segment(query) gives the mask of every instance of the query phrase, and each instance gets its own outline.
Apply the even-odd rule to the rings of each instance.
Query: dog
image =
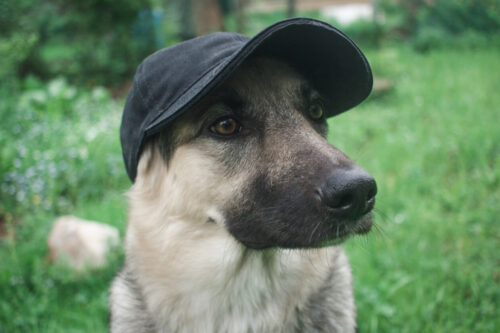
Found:
[[[289,65],[273,58],[255,57],[246,60],[220,87],[146,143],[139,160],[136,179],[128,194],[130,209],[125,243],[126,261],[123,269],[113,282],[110,293],[111,332],[356,332],[356,315],[350,267],[341,243],[351,235],[368,233],[372,225],[372,211],[377,190],[375,180],[341,151],[326,141],[327,127],[323,98],[305,78]]]

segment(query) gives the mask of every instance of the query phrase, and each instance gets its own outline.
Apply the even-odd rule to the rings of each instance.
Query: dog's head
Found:
[[[377,189],[374,179],[338,149],[326,141],[327,125],[322,97],[304,78],[287,65],[271,59],[258,58],[248,60],[218,89],[195,108],[178,119],[148,143],[141,157],[135,187],[166,216],[194,224],[210,224],[225,229],[240,242],[249,248],[260,249],[272,247],[297,248],[323,246],[341,241],[351,234],[368,232],[371,226],[371,214]]]

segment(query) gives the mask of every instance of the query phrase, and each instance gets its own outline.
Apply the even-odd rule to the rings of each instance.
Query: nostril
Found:
[[[377,192],[376,186],[374,186],[368,190],[367,194],[366,201],[369,202],[374,200]]]
[[[339,196],[337,200],[336,201],[338,202],[332,202],[330,206],[331,208],[338,209],[348,209],[353,205],[354,201],[354,197],[350,193],[346,193],[344,194]]]
[[[369,212],[373,209],[375,202],[375,197],[377,193],[377,187],[375,181],[372,181],[369,188],[367,191],[365,208],[363,212],[363,214],[365,214]]]

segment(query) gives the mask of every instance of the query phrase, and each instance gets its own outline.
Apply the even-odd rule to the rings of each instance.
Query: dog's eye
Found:
[[[233,118],[227,117],[219,119],[212,125],[211,124],[210,130],[214,133],[225,136],[229,136],[234,134],[238,132],[241,128],[241,127],[238,121]]]
[[[321,104],[317,103],[316,103],[312,105],[309,110],[309,116],[314,120],[320,120],[323,118],[324,114],[323,108]]]

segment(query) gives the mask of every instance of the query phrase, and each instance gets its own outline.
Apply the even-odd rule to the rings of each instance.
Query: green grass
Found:
[[[500,329],[498,310],[500,303],[500,228],[500,168],[498,164],[500,152],[500,95],[497,90],[500,83],[500,54],[499,50],[462,52],[444,51],[434,52],[423,56],[405,50],[387,49],[381,52],[368,55],[374,66],[375,75],[380,73],[394,79],[395,89],[390,95],[371,100],[355,110],[331,120],[330,139],[375,176],[379,187],[375,216],[377,227],[369,236],[348,243],[348,250],[354,270],[360,332],[492,332]]]
[[[372,233],[348,241],[346,246],[353,266],[360,332],[494,332],[500,329],[498,310],[500,303],[500,232],[498,227],[500,211],[500,132],[498,123],[500,112],[500,51],[495,49],[457,52],[452,50],[417,54],[405,48],[386,48],[366,52],[376,75],[393,79],[394,90],[384,95],[373,97],[356,109],[330,120],[330,140],[376,177],[379,188],[375,216],[376,227]],[[73,273],[63,266],[52,266],[47,263],[46,236],[56,215],[50,211],[34,210],[9,226],[15,237],[0,239],[0,332],[103,332],[107,330],[107,289],[123,258],[121,253],[112,255],[110,267],[85,274]],[[119,180],[106,183],[96,181],[94,193],[76,201],[72,214],[84,218],[93,219],[116,225],[123,233],[126,217],[123,189],[127,186],[125,176],[109,174]],[[109,156],[116,156],[117,143],[102,144],[103,160],[93,163],[104,167]],[[106,130],[117,132],[118,121]],[[89,157],[99,159],[98,155],[90,152]]]
[[[94,270],[88,273],[75,273],[65,266],[49,264],[46,238],[55,217],[49,214],[27,215],[16,229],[16,239],[5,239],[0,244],[0,255],[2,259],[0,266],[0,332],[107,332],[107,292],[110,282],[118,270],[123,260],[121,251],[112,254],[109,259],[110,265],[106,269]],[[123,197],[112,190],[97,202],[81,202],[73,213],[77,216],[106,222],[117,227],[123,231],[125,224],[125,207]]]

